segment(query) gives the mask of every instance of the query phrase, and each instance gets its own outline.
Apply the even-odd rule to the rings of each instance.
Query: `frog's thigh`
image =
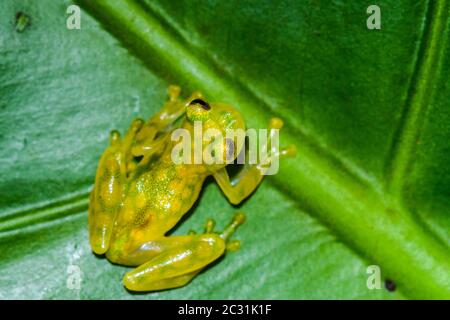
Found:
[[[124,284],[127,289],[134,291],[152,291],[173,288],[182,286],[188,283],[201,269],[221,256],[225,250],[225,242],[218,234],[209,234],[183,236],[187,240],[182,242],[179,246],[175,246],[155,256],[145,263],[133,270],[127,273],[124,278]],[[165,245],[170,246],[170,237],[164,239]],[[174,239],[174,241],[179,241],[179,239]],[[150,253],[150,257],[155,254]]]
[[[114,221],[122,201],[123,186],[125,182],[126,174],[125,156],[120,149],[121,143],[120,135],[114,131],[111,134],[111,144],[105,151],[100,160],[96,175],[94,190],[91,193],[89,208],[89,227],[90,243],[93,251],[98,254],[102,254],[106,252],[109,246]]]

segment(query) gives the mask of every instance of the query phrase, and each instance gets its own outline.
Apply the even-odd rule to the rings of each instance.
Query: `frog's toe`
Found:
[[[179,96],[181,92],[181,88],[177,85],[173,85],[173,84],[168,87],[168,95],[171,101],[175,101]]]
[[[280,149],[280,155],[282,158],[287,157],[295,157],[297,152],[295,145],[290,145],[286,147]]]
[[[215,225],[215,221],[211,218],[206,221],[204,229],[204,233],[212,233],[214,230]]]
[[[109,135],[110,143],[111,146],[117,146],[119,145],[121,141],[121,137],[120,133],[116,130],[112,130]]]
[[[241,241],[239,240],[231,240],[226,244],[226,248],[227,252],[233,252],[237,251],[240,247],[241,245]]]
[[[237,212],[234,216],[228,225],[223,231],[224,232],[220,233],[220,237],[226,241],[228,241],[233,234],[237,229],[239,226],[245,222],[246,218],[245,214],[241,212]]]
[[[283,127],[284,123],[282,119],[275,117],[273,118],[271,118],[269,122],[269,129],[281,129]]]
[[[238,212],[232,219],[230,223],[229,224],[220,235],[220,237],[224,239],[226,243],[226,251],[228,252],[232,252],[236,251],[240,248],[241,244],[241,241],[237,240],[230,240],[230,239],[232,235],[240,225],[244,223],[246,219],[245,214],[241,212]]]

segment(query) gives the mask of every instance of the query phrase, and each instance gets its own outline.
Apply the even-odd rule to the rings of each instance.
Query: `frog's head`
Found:
[[[223,103],[209,103],[202,99],[196,98],[189,102],[187,106],[186,113],[188,121],[192,124],[201,123],[202,127],[203,141],[203,149],[206,154],[206,149],[211,150],[213,158],[216,154],[223,155],[223,162],[230,162],[236,158],[241,150],[245,142],[245,123],[241,115],[238,110],[231,106]],[[216,168],[224,166],[213,165],[210,169]]]

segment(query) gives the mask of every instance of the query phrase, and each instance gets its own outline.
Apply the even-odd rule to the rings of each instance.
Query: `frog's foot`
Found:
[[[259,154],[263,156],[259,160],[258,168],[263,175],[268,175],[275,174],[278,169],[278,159],[286,157],[294,157],[296,154],[296,149],[294,145],[290,145],[287,147],[279,148],[279,135],[278,131],[282,128],[284,124],[282,120],[278,118],[271,118],[270,120],[268,130],[269,128],[268,140],[262,146],[262,152]]]
[[[239,242],[235,241],[228,241],[231,236],[240,224],[244,223],[245,217],[242,213],[238,213],[221,234],[213,232],[214,222],[209,219],[206,225],[204,234],[168,237],[145,244],[141,248],[152,248],[153,252],[147,252],[151,259],[126,274],[123,281],[126,288],[133,291],[151,291],[168,289],[183,286],[192,280],[201,270],[224,254],[226,249],[235,250],[239,247]],[[155,255],[157,249],[159,253]]]
[[[272,145],[274,134],[272,129],[281,130],[284,125],[283,121],[279,118],[274,117],[270,119],[269,126],[270,138],[271,150],[274,156],[289,157],[294,157],[296,154],[296,149],[295,145],[290,145],[286,147],[284,147],[280,149],[277,148],[275,149],[272,148],[278,146]]]
[[[240,240],[230,240],[232,235],[240,225],[244,223],[246,218],[244,213],[238,212],[233,218],[230,222],[228,226],[221,232],[217,234],[225,241],[226,245],[226,250],[232,252],[238,250],[240,247]],[[208,219],[205,225],[204,233],[208,234],[210,233],[214,233],[215,221],[212,219]]]

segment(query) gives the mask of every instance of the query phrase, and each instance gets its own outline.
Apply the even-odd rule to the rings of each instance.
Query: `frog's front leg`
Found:
[[[160,152],[167,145],[167,141],[170,137],[171,130],[176,124],[178,119],[186,113],[186,105],[192,100],[203,97],[200,92],[194,92],[189,98],[184,101],[179,99],[180,87],[171,84],[168,89],[168,93],[169,99],[158,113],[151,117],[142,127],[136,136],[135,142],[131,150],[130,157],[141,157],[141,159],[138,165],[133,165],[133,161],[129,161],[130,166],[127,170],[134,171],[138,166],[142,167],[147,165],[154,154]]]
[[[135,252],[127,258],[129,264],[136,264],[143,263],[138,267],[125,275],[123,280],[126,288],[133,291],[151,291],[168,289],[183,286],[193,279],[201,270],[224,254],[226,247],[234,251],[238,246],[238,241],[230,241],[227,247],[227,242],[238,226],[244,222],[245,217],[242,213],[238,213],[224,231],[219,234],[212,232],[213,225],[211,221],[208,222],[204,234],[167,237],[145,243]]]
[[[136,133],[143,124],[142,120],[136,119],[132,124],[126,136],[122,139],[117,131],[110,132],[110,145],[104,152],[101,158],[97,169],[94,188],[91,193],[89,207],[89,234],[91,247],[94,252],[98,254],[103,254],[108,250],[114,222],[119,211],[122,205],[127,176],[127,169],[126,156]]]
[[[270,151],[268,155],[268,161],[264,165],[258,164],[253,164],[245,163],[244,166],[238,174],[230,180],[227,170],[223,168],[215,172],[213,175],[216,181],[221,189],[232,204],[238,204],[250,195],[258,186],[261,182],[266,172],[273,161],[278,160],[279,157],[287,157],[294,156],[296,152],[295,147],[292,145],[280,150],[272,150],[272,146],[270,144]],[[282,120],[277,118],[271,118],[269,125],[269,139],[268,143],[271,144],[273,136],[273,128],[278,130],[282,128],[283,124]],[[267,145],[263,145],[262,148],[267,148]]]

